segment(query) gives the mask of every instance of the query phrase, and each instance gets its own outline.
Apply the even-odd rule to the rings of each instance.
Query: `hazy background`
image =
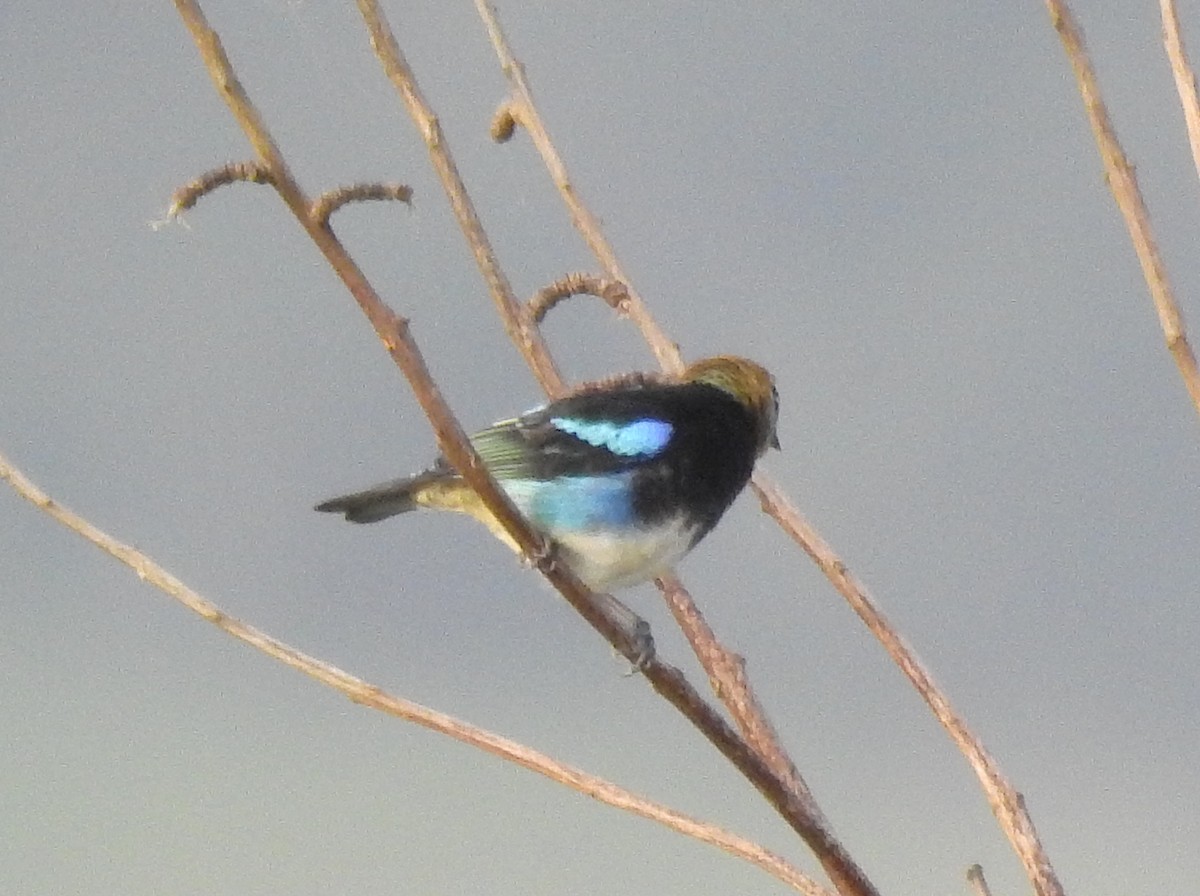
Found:
[[[727,351],[751,354],[775,371],[783,401],[782,445],[767,467],[870,588],[1020,788],[1070,894],[1200,891],[1200,696],[1195,643],[1200,624],[1200,432],[1104,182],[1069,67],[1041,3],[833,4],[504,3],[500,10],[560,149],[642,293],[688,357]],[[744,781],[622,665],[547,586],[466,519],[433,516],[359,529],[309,510],[319,498],[423,467],[433,440],[405,385],[345,292],[270,189],[240,184],[205,199],[182,226],[154,230],[176,185],[249,152],[170,4],[6,4],[0,14],[0,152],[6,208],[0,219],[0,448],[53,495],[152,556],[233,614],[393,691],[471,720],[763,841],[813,871],[808,854]],[[751,867],[449,741],[361,708],[219,633],[2,488],[0,492],[0,888],[4,894],[710,894],[783,892]],[[720,635],[748,657],[754,682],[833,825],[885,895],[965,894],[964,869],[981,861],[997,895],[1028,890],[964,762],[840,597],[748,498],[680,569]],[[341,212],[335,226],[386,299],[404,314],[467,427],[534,405],[541,393],[505,338],[410,126],[350,3],[230,0],[204,4],[244,81],[307,190],[372,178],[410,182],[416,208],[375,204]],[[520,295],[574,269],[594,270],[523,136],[499,148],[486,135],[504,83],[471,5],[390,2],[388,11]],[[1200,198],[1152,3],[1076,2],[1125,147],[1137,167],[1185,313],[1200,341]],[[548,332],[568,375],[585,378],[652,364],[633,329],[596,303],[577,301],[554,313]],[[652,621],[664,656],[693,668],[650,587],[627,596]],[[1200,53],[1200,2],[1180,9]]]

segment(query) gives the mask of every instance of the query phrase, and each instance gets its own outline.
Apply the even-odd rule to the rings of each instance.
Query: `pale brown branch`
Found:
[[[366,22],[374,51],[425,140],[428,151],[464,233],[493,294],[494,302],[511,336],[551,396],[562,394],[564,385],[526,309],[517,303],[487,240],[444,139],[437,118],[424,99],[384,15],[374,0],[358,0],[359,9]],[[704,701],[679,670],[654,660],[638,666],[656,691],[680,711],[738,768],[802,837],[819,858],[837,889],[844,894],[874,894],[874,889],[853,860],[830,833],[819,813],[812,813],[808,793],[795,790],[774,772],[772,766],[727,725],[722,717]],[[657,327],[639,300],[631,292],[626,308],[632,318],[642,317],[639,328]],[[666,355],[655,347],[663,366],[672,373],[683,369],[677,347],[669,342]],[[530,103],[514,104],[509,110],[528,128],[535,114]],[[602,262],[611,280],[626,282],[616,269],[614,255]],[[685,631],[690,640],[712,636],[709,630]],[[579,222],[576,213],[591,218],[583,204],[576,204],[571,217]],[[593,221],[589,231],[602,239],[597,222]],[[560,189],[569,190],[564,171]],[[699,657],[707,654],[694,646]]]
[[[488,287],[508,335],[519,348],[551,395],[561,395],[565,390],[565,383],[537,328],[527,317],[499,263],[449,149],[437,117],[419,89],[414,75],[379,4],[373,0],[358,0],[357,5],[369,32],[372,48],[422,136],[435,171],[441,181],[456,218]]]
[[[804,804],[806,812],[818,826],[828,829],[829,824],[804,780],[788,754],[780,747],[777,733],[749,683],[743,657],[725,648],[708,625],[699,609],[675,576],[669,575],[656,580],[677,623],[686,632],[702,666],[708,674],[711,688],[737,722],[742,735],[792,793]]]
[[[748,861],[807,896],[829,896],[828,891],[778,856],[752,842],[713,825],[697,820],[495,733],[393,695],[326,662],[313,657],[233,617],[183,583],[147,555],[119,541],[47,495],[0,454],[0,480],[7,481],[19,495],[68,528],[133,570],[142,579],[233,637],[342,694],[358,704],[404,719],[516,764],[606,804],[636,814]]]
[[[172,195],[167,213],[169,218],[178,217],[181,213],[194,207],[199,200],[217,188],[239,181],[260,184],[272,184],[272,176],[268,167],[256,161],[237,161],[208,171],[176,190]]]
[[[581,273],[571,273],[539,290],[526,304],[527,312],[530,318],[540,325],[548,313],[561,302],[570,297],[580,295],[589,295],[602,299],[615,311],[624,317],[627,313],[628,290],[624,283]]]
[[[475,0],[512,93],[502,110],[527,129],[575,224],[608,276],[628,283],[596,217],[586,208],[569,178],[537,110],[523,68],[514,55],[489,0]],[[788,779],[787,768],[795,768],[750,690],[735,655],[727,653],[704,624],[691,599],[671,591],[667,600],[694,650],[709,673],[714,687],[747,740],[753,743],[782,781]],[[780,488],[760,469],[752,480],[765,510],[814,559],[830,581],[864,619],[896,663],[905,671],[923,670],[918,660],[885,618],[873,606],[862,587],[849,576],[845,565],[811,527],[795,525],[799,517]],[[1017,793],[1000,774],[993,761],[955,713],[943,717],[934,712],[977,773],[999,823],[1036,886],[1042,880],[1045,893],[1061,892],[1022,802],[998,797]],[[682,363],[677,347],[658,325],[635,290],[629,288],[628,312],[666,369],[677,369]],[[922,691],[928,702],[950,710],[951,704],[930,679],[909,674],[910,681]],[[793,795],[803,802],[809,790],[796,773]],[[814,802],[810,809],[814,825],[824,826]]]
[[[407,379],[432,428],[442,454],[478,494],[530,563],[538,568],[582,616],[631,662],[639,662],[644,656],[644,644],[606,612],[607,604],[588,591],[568,570],[555,563],[546,540],[532,530],[488,471],[440,393],[409,330],[408,321],[395,313],[384,302],[330,228],[313,217],[311,202],[297,183],[261,117],[238,80],[215,32],[211,29],[195,0],[175,0],[175,4],[188,27],[212,80],[259,155],[260,162],[270,171],[274,187],[362,309],[392,358]]]
[[[378,201],[398,201],[411,205],[412,190],[409,186],[397,183],[358,183],[344,186],[323,192],[314,202],[309,214],[318,226],[326,226],[332,214],[347,204],[353,202]]]
[[[1182,37],[1175,0],[1160,0],[1160,11],[1163,24],[1164,44],[1176,84],[1195,167],[1200,176],[1200,102],[1194,70],[1190,64]]]
[[[911,649],[868,595],[864,587],[776,486],[757,477],[753,488],[765,504],[770,503],[784,529],[809,555],[883,646],[888,654],[918,692],[970,764],[997,820],[1025,869],[1039,896],[1062,896],[1062,888],[1043,848],[1020,793],[1005,778],[995,760],[969,728]]]
[[[544,541],[528,527],[477,457],[430,375],[404,321],[386,306],[330,229],[313,218],[311,207],[234,73],[217,37],[193,0],[176,0],[176,5],[192,33],[211,78],[272,175],[276,189],[355,298],[412,387],[435,432],[443,454],[477,492],[509,536],[580,614],[628,659],[639,664],[645,678],[715,745],[821,855],[830,852],[826,830],[813,830],[810,816],[763,762],[675,668],[652,658],[645,662],[642,644],[604,612],[605,604],[584,588],[573,575],[553,562],[553,555]],[[422,131],[440,176],[507,322],[521,325],[523,312],[513,297],[488,245],[444,143],[436,118],[425,104],[384,18],[374,3],[359,0],[372,37],[372,43]],[[543,354],[546,362],[537,368],[545,380],[558,378],[534,325],[526,321],[514,334],[529,357]],[[831,873],[835,883],[862,876],[848,856]],[[842,892],[872,893],[870,888]]]
[[[512,94],[501,108],[505,126],[499,129],[502,134],[508,131],[514,121],[526,130],[543,161],[568,210],[572,222],[599,262],[608,279],[627,284],[632,282],[622,269],[614,251],[604,235],[599,221],[580,198],[537,110],[522,66],[514,56],[493,8],[488,0],[476,0],[476,6],[485,25]],[[626,312],[642,332],[661,367],[672,374],[680,372],[684,365],[678,347],[666,334],[651,315],[645,302],[630,286]],[[493,133],[498,129],[494,122]]]
[[[1168,349],[1175,361],[1194,405],[1200,413],[1200,369],[1186,336],[1185,327],[1154,237],[1149,217],[1133,167],[1128,161],[1117,137],[1101,94],[1098,80],[1087,53],[1082,34],[1065,0],[1046,0],[1051,19],[1071,63],[1100,154],[1109,187],[1123,218],[1156,309]]]

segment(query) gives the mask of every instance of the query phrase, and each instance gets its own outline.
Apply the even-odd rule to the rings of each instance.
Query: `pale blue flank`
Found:
[[[559,532],[618,530],[635,526],[629,474],[598,476],[569,476],[548,480],[513,479],[501,480],[500,484],[517,506],[534,524],[552,537]]]
[[[597,420],[582,420],[565,417],[555,417],[550,421],[553,425],[591,445],[604,448],[620,456],[654,456],[663,450],[669,442],[673,431],[671,424],[661,420],[646,418],[625,423]]]

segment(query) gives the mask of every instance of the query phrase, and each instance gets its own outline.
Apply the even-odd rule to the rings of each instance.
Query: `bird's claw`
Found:
[[[649,624],[643,618],[637,617],[633,632],[627,632],[634,648],[634,653],[632,657],[626,656],[630,663],[630,668],[626,674],[627,678],[644,672],[656,659],[656,648]]]

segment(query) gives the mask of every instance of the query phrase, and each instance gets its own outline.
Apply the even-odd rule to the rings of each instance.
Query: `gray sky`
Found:
[[[774,370],[783,402],[780,453],[766,465],[876,596],[1020,788],[1069,893],[1195,892],[1200,876],[1200,698],[1194,637],[1200,629],[1200,432],[1104,182],[1069,69],[1041,4],[867,3],[669,5],[504,3],[501,12],[560,148],[636,283],[687,356],[745,352]],[[767,843],[811,871],[814,863],[744,781],[618,662],[551,590],[466,519],[427,515],[362,529],[310,512],[316,500],[424,466],[433,440],[410,395],[351,301],[269,189],[240,184],[208,198],[180,226],[151,230],[174,188],[209,167],[250,154],[169,3],[64,12],[61,4],[11,4],[0,16],[4,298],[0,310],[0,448],[55,496],[148,553],[233,614],[395,692],[459,715]],[[357,707],[214,630],[3,489],[0,493],[0,807],[0,890],[7,894],[745,893],[783,890],[749,866],[445,740]],[[715,628],[738,651],[832,824],[884,894],[965,893],[964,868],[982,862],[997,894],[1027,891],[966,765],[839,596],[748,498],[680,568]],[[540,394],[497,323],[415,134],[374,60],[351,4],[245,0],[205,4],[245,82],[309,191],[367,178],[411,183],[415,209],[375,205],[341,213],[335,225],[388,302],[412,318],[415,335],[468,428],[535,404]],[[591,264],[523,137],[497,148],[485,130],[504,89],[481,26],[466,3],[389,4],[389,12],[519,294]],[[1199,194],[1152,4],[1076,2],[1117,125],[1141,179],[1178,293],[1200,342]],[[578,379],[651,364],[633,329],[601,308],[576,302],[555,312],[548,331],[567,372]],[[653,623],[662,653],[692,669],[652,588],[626,596]],[[1200,2],[1180,6],[1200,53]]]

